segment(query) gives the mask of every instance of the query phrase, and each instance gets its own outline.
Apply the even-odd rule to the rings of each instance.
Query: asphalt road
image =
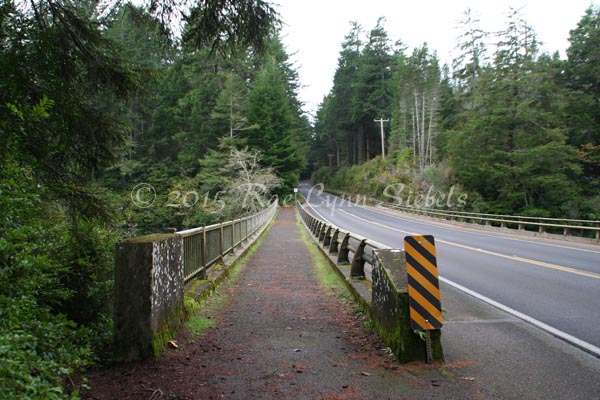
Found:
[[[307,200],[322,217],[340,227],[394,248],[403,248],[404,236],[414,234],[429,234],[435,237],[440,276],[551,327],[595,347],[600,349],[600,246],[547,240],[439,224],[384,210],[354,205],[339,198],[304,185],[301,190]]]

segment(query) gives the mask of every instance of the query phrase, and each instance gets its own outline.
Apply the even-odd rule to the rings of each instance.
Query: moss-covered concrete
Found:
[[[219,282],[229,275],[232,267],[250,251],[252,243],[263,238],[271,224],[267,224],[222,264],[213,265],[207,273],[206,280],[192,280],[186,287],[183,274],[183,244],[181,238],[173,234],[154,234],[122,240],[117,246],[115,266],[114,340],[115,348],[115,361],[126,362],[157,357],[176,336],[178,330],[188,318],[185,303],[193,302],[212,293]]]
[[[181,239],[173,235],[151,235],[121,242],[117,245],[115,272],[114,334],[115,352],[115,360],[126,362],[155,357],[165,348],[169,340],[173,339],[177,330],[185,319],[185,311],[183,307],[183,295],[184,283]]]
[[[150,243],[164,240],[169,239],[175,237],[175,234],[161,233],[159,234],[152,234],[125,239],[120,242],[123,243]]]
[[[341,278],[360,307],[373,321],[373,326],[389,347],[400,362],[426,361],[427,357],[425,341],[411,329],[409,312],[406,267],[403,251],[386,250],[379,254],[379,271],[374,267],[372,274],[372,282],[360,279],[352,279],[350,275],[351,269],[350,263],[336,263],[335,254],[330,254],[328,249],[323,249],[315,237],[311,236],[312,240]],[[431,331],[433,354],[434,361],[443,361],[443,352],[441,342],[441,331]],[[297,214],[298,224],[302,224],[299,214]],[[311,231],[307,227],[306,236]]]
[[[166,349],[168,342],[175,338],[179,329],[187,319],[187,314],[183,303],[180,303],[176,308],[171,310],[163,316],[163,321],[159,324],[159,328],[153,332],[152,341],[152,354],[154,358],[158,358],[162,352]]]
[[[427,361],[426,345],[424,340],[412,330],[410,320],[408,290],[404,252],[397,250],[377,250],[375,254],[376,262],[372,273],[373,281],[371,312],[375,328],[393,352],[399,361],[403,362],[420,361]],[[433,359],[437,361],[443,361],[443,355],[440,330],[431,331]]]

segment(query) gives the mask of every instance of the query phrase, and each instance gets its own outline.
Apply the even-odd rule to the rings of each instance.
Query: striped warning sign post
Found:
[[[411,324],[411,328],[416,330],[425,331],[437,329],[441,329],[443,322],[440,297],[439,282],[434,239],[432,235],[424,235],[422,236],[408,236],[404,238],[404,242],[406,258],[406,264],[408,279],[408,290]]]

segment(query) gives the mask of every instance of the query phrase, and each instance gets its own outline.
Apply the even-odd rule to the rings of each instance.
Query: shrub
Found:
[[[59,203],[51,199],[27,168],[13,162],[5,162],[0,170],[0,202],[3,212],[0,222],[0,345],[0,399],[26,398],[39,399],[56,399],[74,396],[64,389],[63,381],[70,373],[93,364],[99,359],[100,349],[105,348],[111,336],[110,310],[112,287],[112,266],[115,235],[89,221],[75,221],[66,217]]]

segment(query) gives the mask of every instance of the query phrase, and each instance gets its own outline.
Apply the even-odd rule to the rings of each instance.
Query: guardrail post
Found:
[[[331,240],[331,233],[332,227],[330,226],[328,226],[324,236],[323,243],[323,247],[327,247],[330,246]]]
[[[220,226],[220,250],[221,258],[223,261],[225,253],[224,250],[224,232],[223,223],[221,223]]]
[[[563,231],[563,236],[571,236],[571,229],[569,228],[564,228]]]
[[[206,277],[206,271],[207,267],[206,262],[207,247],[206,238],[206,224],[203,228],[202,233],[202,254],[201,258],[202,262],[202,266],[203,270],[202,269],[201,277],[204,278]]]
[[[336,229],[331,239],[329,249],[329,254],[334,254],[338,253],[339,244],[338,239],[339,233],[339,229]]]
[[[327,226],[324,222],[321,227],[319,231],[319,236],[318,238],[319,242],[323,242],[325,237],[325,234]]]
[[[366,244],[366,240],[364,238],[360,243],[354,255],[351,267],[351,278],[356,279],[364,279],[365,277],[364,267],[365,261],[363,258],[364,248]]]
[[[231,223],[231,243],[232,251],[235,255],[234,248],[235,250],[235,220],[232,220]]]
[[[244,233],[242,242],[245,242],[248,238],[248,218],[242,218],[242,219],[240,222],[240,229],[244,228]]]
[[[344,238],[339,249],[337,261],[338,264],[344,264],[349,263],[349,256],[348,258],[349,253],[348,244],[350,237],[350,233],[346,233]]]
[[[318,221],[314,226],[313,228],[313,232],[312,232],[315,237],[318,237],[318,233],[321,226],[322,222]]]
[[[545,226],[540,225],[539,228],[539,232],[540,234],[544,234],[546,229],[545,230]]]

